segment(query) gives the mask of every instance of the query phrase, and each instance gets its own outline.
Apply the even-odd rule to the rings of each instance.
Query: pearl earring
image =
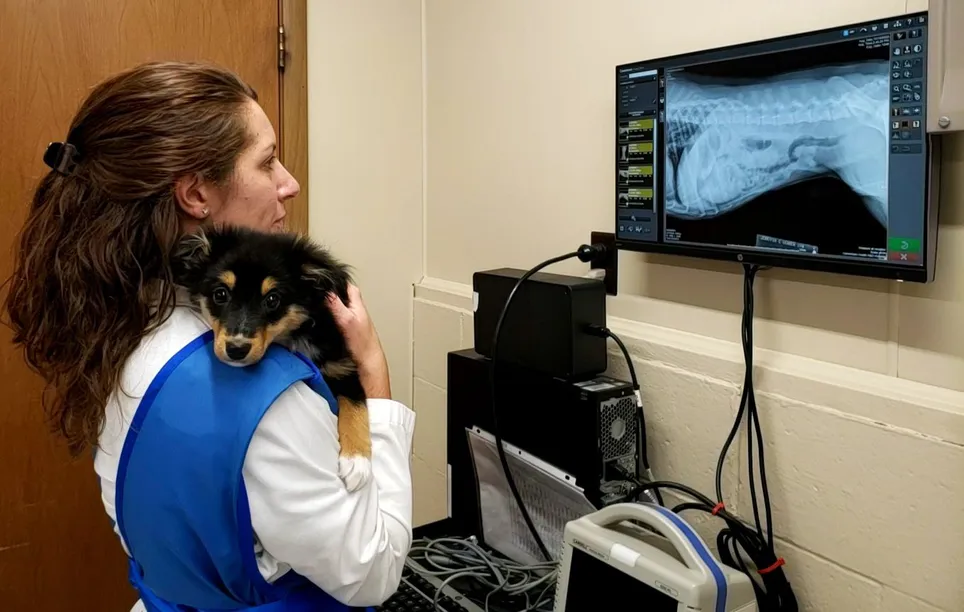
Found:
[[[201,212],[203,217],[209,216],[208,215],[209,213],[209,209],[207,208],[203,208]]]

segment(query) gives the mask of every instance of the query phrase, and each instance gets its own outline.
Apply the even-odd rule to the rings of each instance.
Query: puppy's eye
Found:
[[[215,304],[219,305],[223,305],[227,303],[230,299],[230,295],[227,289],[223,287],[219,287],[214,290],[212,297]]]
[[[280,305],[281,300],[279,295],[275,293],[270,293],[265,297],[264,302],[265,307],[268,311],[272,311],[278,308]]]

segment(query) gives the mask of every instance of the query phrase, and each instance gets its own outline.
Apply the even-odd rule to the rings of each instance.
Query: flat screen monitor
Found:
[[[932,280],[936,247],[937,138],[929,138],[926,129],[927,12],[768,40],[616,66],[616,162],[615,185],[616,235],[618,248],[921,282]]]

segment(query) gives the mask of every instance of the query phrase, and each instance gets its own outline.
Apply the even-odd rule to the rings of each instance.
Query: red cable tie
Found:
[[[758,570],[758,574],[764,575],[774,571],[785,564],[785,560],[781,557],[775,562],[770,566],[766,568]]]
[[[725,507],[724,502],[720,502],[712,509],[711,513],[713,516],[717,515],[719,511],[724,509]]]

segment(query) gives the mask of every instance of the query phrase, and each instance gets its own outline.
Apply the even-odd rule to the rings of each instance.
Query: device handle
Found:
[[[605,507],[587,517],[595,524],[603,528],[628,520],[635,520],[651,528],[671,542],[679,553],[685,566],[708,577],[713,573],[708,566],[716,562],[702,538],[680,517],[668,509],[649,503],[636,503],[622,502]]]

